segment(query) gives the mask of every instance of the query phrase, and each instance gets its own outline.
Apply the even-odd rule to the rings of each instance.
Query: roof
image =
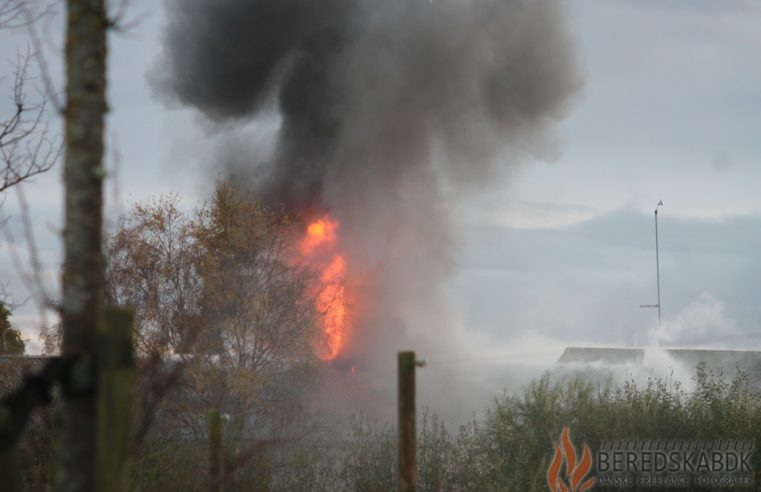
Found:
[[[559,359],[558,364],[591,363],[601,363],[611,365],[622,365],[627,364],[644,365],[649,350],[661,351],[666,354],[676,362],[688,367],[695,368],[701,363],[705,364],[707,369],[715,371],[721,371],[726,375],[732,375],[738,370],[747,374],[752,381],[761,382],[761,352],[757,351],[694,349],[680,349],[674,348],[654,349],[632,348],[592,347],[567,347]]]

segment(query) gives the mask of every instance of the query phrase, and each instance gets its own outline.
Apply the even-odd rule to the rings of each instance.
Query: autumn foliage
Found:
[[[204,412],[214,407],[227,416],[226,429],[241,442],[241,450],[250,442],[282,439],[285,432],[291,434],[306,410],[304,399],[313,374],[318,321],[309,287],[314,275],[293,261],[292,246],[300,228],[284,217],[265,208],[251,192],[219,182],[209,200],[188,214],[181,209],[179,197],[173,194],[135,207],[121,220],[117,232],[109,239],[106,293],[109,302],[134,307],[136,315],[136,345],[142,373],[137,432],[140,441],[160,436],[190,435],[204,437]]]
[[[107,297],[116,304],[134,306],[137,316],[138,351],[145,356],[156,354],[213,354],[236,360],[236,365],[257,369],[266,361],[286,357],[309,359],[315,321],[305,294],[309,275],[288,261],[290,224],[286,219],[265,209],[251,192],[236,191],[230,184],[218,183],[211,199],[189,215],[180,210],[178,196],[170,195],[146,204],[138,204],[121,222],[108,246]]]

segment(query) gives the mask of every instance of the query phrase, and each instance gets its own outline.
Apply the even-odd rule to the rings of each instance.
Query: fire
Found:
[[[344,256],[337,251],[339,222],[328,215],[309,224],[305,235],[299,245],[302,258],[305,263],[319,272],[319,279],[315,299],[315,309],[320,319],[323,337],[323,344],[318,349],[318,355],[325,360],[332,360],[339,354],[345,342],[347,323],[347,308],[345,283],[347,274],[347,264]]]
[[[307,226],[306,236],[301,240],[300,248],[302,255],[306,257],[314,254],[321,245],[335,246],[337,239],[337,232],[339,225],[337,221],[327,216],[311,223]]]

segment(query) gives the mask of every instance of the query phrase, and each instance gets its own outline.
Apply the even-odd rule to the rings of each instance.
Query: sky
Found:
[[[567,3],[568,16],[585,82],[558,130],[562,145],[550,161],[530,162],[494,178],[490,186],[451,199],[460,243],[450,288],[459,304],[458,322],[475,338],[483,338],[513,357],[556,360],[566,345],[639,346],[658,342],[664,345],[761,349],[761,261],[757,253],[761,248],[761,164],[761,6],[758,2],[693,0],[581,0]],[[171,106],[155,94],[149,78],[159,62],[165,13],[157,1],[135,0],[127,13],[128,30],[110,35],[108,145],[108,227],[113,227],[115,217],[134,203],[162,193],[178,192],[187,208],[205,198],[210,188],[207,172],[215,151],[212,128],[192,111]],[[62,220],[61,165],[24,186],[47,290],[56,297],[61,252],[60,231]],[[0,280],[17,301],[30,297],[23,271],[29,272],[28,249],[22,240],[16,195],[7,192],[0,213],[10,218],[0,239]],[[55,84],[61,90],[62,19],[58,15],[40,25],[46,62]],[[16,309],[12,322],[24,331],[31,352],[39,351],[39,312],[32,298]],[[25,31],[0,30],[0,73],[9,74],[14,53],[28,44]],[[655,310],[638,308],[656,301],[655,248],[653,209],[663,199],[659,213],[662,325],[657,331]],[[265,122],[246,129],[267,141],[275,125]],[[8,112],[8,80],[0,81],[0,112]],[[13,266],[14,250],[22,267]]]

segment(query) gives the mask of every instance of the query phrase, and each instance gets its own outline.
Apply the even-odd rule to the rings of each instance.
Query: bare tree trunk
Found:
[[[56,491],[88,492],[94,490],[96,439],[95,370],[94,362],[96,329],[99,318],[103,278],[103,261],[101,248],[102,224],[102,182],[105,173],[102,165],[104,118],[106,110],[106,41],[107,19],[103,0],[68,0],[66,52],[65,165],[64,169],[65,193],[65,208],[63,294],[62,314],[63,320],[62,356],[81,356],[63,386],[62,417]]]

